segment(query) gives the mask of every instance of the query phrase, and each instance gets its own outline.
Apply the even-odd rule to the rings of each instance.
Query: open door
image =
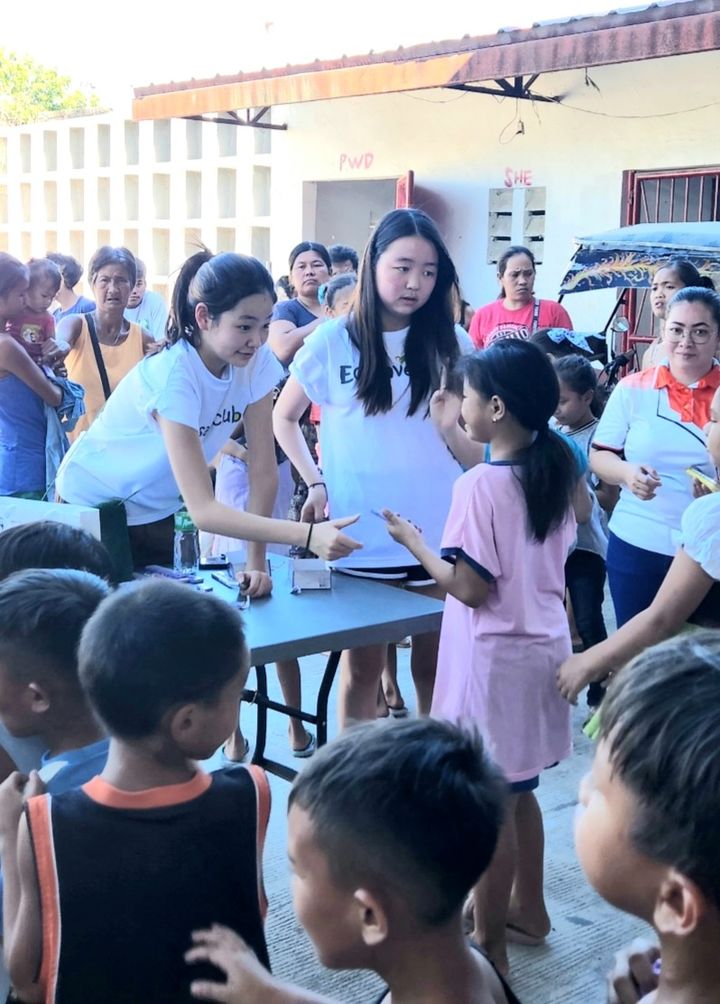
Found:
[[[413,206],[414,202],[414,171],[410,170],[404,175],[400,177],[396,183],[396,193],[395,208],[409,208]]]

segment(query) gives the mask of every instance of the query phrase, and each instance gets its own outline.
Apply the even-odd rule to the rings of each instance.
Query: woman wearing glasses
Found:
[[[709,421],[711,402],[720,382],[720,367],[714,358],[720,348],[720,295],[706,288],[687,287],[677,292],[668,305],[664,335],[664,357],[656,367],[632,374],[621,381],[610,396],[594,438],[590,467],[601,480],[621,487],[620,498],[611,518],[607,560],[608,580],[619,627],[651,604],[670,566],[679,538],[682,513],[693,500],[693,480],[685,473],[690,466],[713,478],[702,432]]]

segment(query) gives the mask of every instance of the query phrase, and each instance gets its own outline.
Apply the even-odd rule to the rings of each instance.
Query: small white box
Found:
[[[291,560],[291,585],[293,591],[310,590],[326,590],[331,588],[331,572],[324,560],[317,558],[306,559],[296,558]]]

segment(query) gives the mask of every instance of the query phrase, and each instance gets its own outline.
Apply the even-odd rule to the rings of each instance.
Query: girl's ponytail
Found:
[[[539,348],[530,342],[514,339],[499,339],[487,349],[462,359],[462,369],[470,386],[488,400],[494,397],[501,399],[509,413],[526,429],[535,433],[535,439],[518,460],[518,473],[527,509],[529,530],[534,539],[541,542],[564,521],[571,506],[573,494],[580,472],[571,448],[564,438],[549,429],[548,423],[557,408],[559,397],[559,383],[551,362]]]
[[[197,334],[194,312],[194,308],[191,304],[189,296],[190,285],[201,267],[213,258],[212,252],[208,248],[204,247],[185,261],[180,271],[174,287],[166,329],[168,343],[173,344],[183,338],[196,346]]]
[[[575,457],[567,441],[545,423],[537,432],[535,440],[526,452],[521,470],[520,477],[528,513],[528,521],[533,537],[541,543],[549,534],[560,526],[566,517],[580,473]]]

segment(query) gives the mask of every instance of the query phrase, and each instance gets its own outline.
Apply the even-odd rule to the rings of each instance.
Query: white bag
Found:
[[[0,531],[14,526],[46,520],[51,520],[87,531],[100,541],[100,511],[94,507],[1,496],[0,501]]]

